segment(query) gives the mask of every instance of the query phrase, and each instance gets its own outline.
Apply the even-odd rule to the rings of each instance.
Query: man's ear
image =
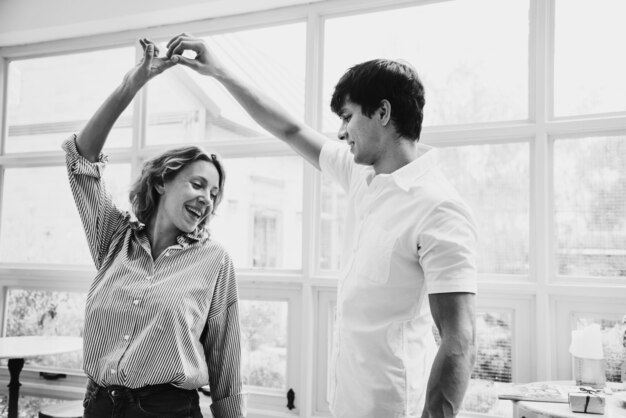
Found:
[[[155,189],[159,195],[163,195],[164,193],[164,185],[162,184],[155,184],[154,189],[155,187]]]
[[[380,103],[380,105],[378,111],[378,112],[382,126],[387,126],[391,119],[391,105],[389,101],[385,99],[383,99]]]

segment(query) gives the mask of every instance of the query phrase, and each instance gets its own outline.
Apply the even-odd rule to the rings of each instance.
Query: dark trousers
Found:
[[[84,413],[83,418],[180,418],[202,418],[197,391],[180,389],[168,384],[148,386],[137,389],[131,389],[121,386],[100,387],[92,381],[89,381],[84,400]]]

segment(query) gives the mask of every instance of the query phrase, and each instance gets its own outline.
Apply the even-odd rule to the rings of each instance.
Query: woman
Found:
[[[93,259],[98,272],[90,288],[87,300],[84,342],[84,368],[89,380],[84,402],[84,417],[202,417],[197,389],[209,383],[213,402],[211,408],[214,417],[245,417],[240,372],[240,342],[237,286],[233,265],[228,253],[210,237],[205,227],[222,198],[225,174],[219,159],[196,147],[177,148],[145,163],[140,177],[131,189],[130,199],[138,221],[132,221],[129,214],[116,208],[106,190],[101,174],[106,162],[101,150],[114,123],[138,91],[153,77],[174,65],[169,59],[159,58],[155,44],[143,39],[144,56],[140,63],[126,74],[120,86],[110,95],[81,132],[64,143],[70,184],[85,230]]]

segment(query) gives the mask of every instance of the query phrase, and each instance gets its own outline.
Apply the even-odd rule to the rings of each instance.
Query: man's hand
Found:
[[[159,51],[155,44],[151,41],[145,38],[139,40],[140,43],[144,51],[144,55],[141,61],[125,75],[124,80],[131,83],[139,88],[143,87],[149,80],[176,64],[166,57],[158,57]]]
[[[221,72],[220,64],[214,54],[209,50],[204,41],[186,33],[182,33],[169,41],[167,45],[167,49],[166,57],[175,63],[184,65],[196,71],[201,74],[215,77]],[[183,56],[184,51],[194,51],[197,55],[192,59]]]

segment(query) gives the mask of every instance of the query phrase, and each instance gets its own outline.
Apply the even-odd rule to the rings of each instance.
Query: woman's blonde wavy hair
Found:
[[[206,161],[212,163],[218,171],[219,177],[219,189],[215,198],[211,215],[202,220],[198,227],[201,229],[205,227],[211,216],[215,215],[215,211],[222,199],[224,190],[225,178],[225,170],[218,156],[214,154],[210,154],[195,146],[187,146],[169,150],[160,155],[145,162],[140,176],[132,186],[130,190],[129,197],[133,211],[138,220],[147,225],[155,214],[161,195],[157,192],[156,185],[163,185],[174,178],[183,168],[197,161]]]

